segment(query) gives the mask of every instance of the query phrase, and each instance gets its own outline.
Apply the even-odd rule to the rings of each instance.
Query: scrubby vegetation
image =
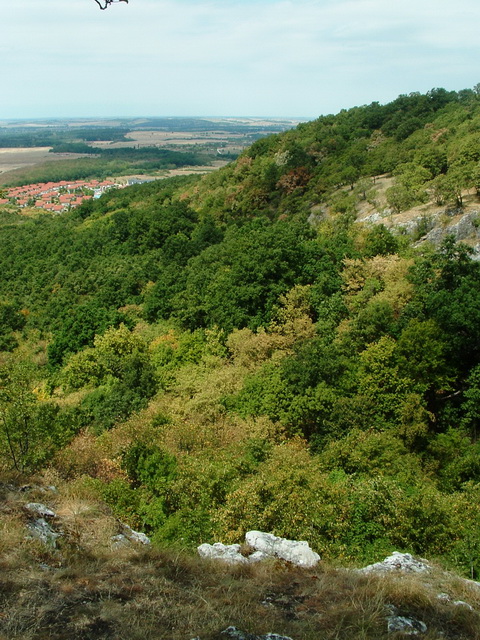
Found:
[[[129,546],[112,549],[111,536],[119,532],[119,523],[102,503],[94,500],[85,480],[65,483],[50,473],[16,492],[12,485],[0,484],[3,509],[0,515],[1,528],[0,593],[2,604],[0,635],[11,640],[63,639],[69,637],[87,640],[182,640],[198,637],[202,640],[224,640],[223,630],[232,625],[246,632],[262,635],[272,631],[300,640],[382,640],[403,636],[387,633],[387,617],[393,606],[402,615],[413,616],[427,624],[426,640],[444,637],[453,640],[478,640],[480,599],[478,587],[435,569],[421,582],[416,576],[382,577],[337,569],[325,562],[313,569],[298,569],[275,561],[233,567],[195,557],[183,550]],[[56,548],[48,547],[36,540],[24,538],[28,516],[23,504],[32,500],[48,501],[57,514],[54,526],[63,531]],[[45,482],[56,483],[57,492],[45,491]],[[459,600],[469,603],[475,610],[453,604]],[[441,592],[451,600],[437,598]]]
[[[207,178],[180,178],[112,192],[60,218],[4,218],[0,229],[1,307],[0,450],[4,467],[26,474],[45,468],[105,504],[116,517],[151,536],[157,547],[188,548],[205,541],[239,542],[247,529],[261,529],[290,538],[305,539],[327,560],[348,564],[377,560],[395,549],[435,558],[471,578],[480,579],[479,513],[480,473],[478,433],[480,385],[480,266],[469,247],[448,237],[440,247],[411,245],[416,238],[382,225],[357,225],[354,212],[368,199],[375,203],[377,175],[389,173],[395,178],[386,195],[391,213],[428,200],[458,208],[478,190],[480,101],[477,91],[449,92],[437,89],[426,95],[402,96],[389,105],[374,104],[323,117],[283,134],[259,140],[234,163]],[[382,637],[359,631],[348,638]]]

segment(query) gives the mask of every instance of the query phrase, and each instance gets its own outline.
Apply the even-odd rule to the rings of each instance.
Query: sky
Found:
[[[479,0],[327,0],[131,0],[111,5],[106,11],[101,11],[94,0],[2,0],[0,51],[0,119],[67,117],[205,116],[313,117],[376,101],[386,104],[401,94],[441,87],[451,90],[471,88],[480,81]]]

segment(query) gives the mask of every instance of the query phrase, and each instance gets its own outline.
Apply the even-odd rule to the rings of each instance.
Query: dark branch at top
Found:
[[[104,10],[108,8],[112,3],[117,2],[124,2],[128,3],[128,0],[95,0],[95,1],[101,10]]]

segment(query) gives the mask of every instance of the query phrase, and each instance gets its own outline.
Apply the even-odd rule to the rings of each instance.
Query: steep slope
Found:
[[[2,529],[0,590],[1,600],[0,633],[10,640],[62,640],[67,637],[89,640],[187,640],[194,637],[204,640],[278,640],[285,638],[296,640],[382,640],[406,636],[394,629],[419,630],[425,640],[441,637],[453,640],[479,640],[480,586],[433,565],[418,573],[393,570],[384,574],[336,568],[324,562],[311,569],[299,569],[284,562],[271,560],[253,565],[233,566],[203,559],[179,550],[159,549],[123,538],[119,534],[126,527],[111,515],[105,505],[92,499],[85,486],[58,483],[54,486],[43,484],[58,479],[51,476],[42,480],[37,477],[30,485],[0,484],[2,503],[0,522]],[[32,526],[38,518],[34,508],[45,510],[45,501],[50,507],[47,528],[58,533],[54,544],[46,544],[32,535]],[[426,567],[425,562],[416,562],[415,567]]]
[[[118,517],[152,536],[155,545],[193,545],[206,541],[238,542],[248,529],[262,529],[290,538],[306,539],[326,558],[358,562],[377,560],[395,549],[436,557],[472,577],[480,577],[477,504],[480,487],[478,412],[480,352],[480,264],[472,259],[469,247],[451,241],[413,248],[422,235],[417,228],[397,230],[405,206],[429,207],[432,198],[446,201],[438,207],[474,208],[480,105],[476,92],[433,92],[402,97],[390,104],[354,108],[301,126],[296,130],[258,141],[232,165],[203,179],[174,179],[112,193],[61,218],[28,219],[6,213],[0,228],[1,320],[0,451],[4,468],[25,474],[48,466],[67,483],[82,483]],[[377,223],[358,225],[357,216]]]

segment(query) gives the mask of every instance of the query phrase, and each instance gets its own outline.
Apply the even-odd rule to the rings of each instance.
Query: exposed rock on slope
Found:
[[[320,561],[320,556],[312,550],[306,541],[293,541],[278,537],[271,534],[258,531],[248,531],[245,537],[245,541],[249,548],[255,552],[244,555],[240,552],[241,546],[237,544],[225,545],[221,543],[203,544],[198,547],[198,551],[201,557],[221,560],[230,564],[243,564],[256,562],[269,557],[279,558],[299,567],[310,568],[316,565]]]
[[[369,565],[360,570],[360,572],[368,574],[369,573],[382,574],[390,572],[422,573],[430,570],[430,566],[426,562],[415,559],[411,554],[407,553],[393,552],[392,555],[386,558],[381,562]]]

